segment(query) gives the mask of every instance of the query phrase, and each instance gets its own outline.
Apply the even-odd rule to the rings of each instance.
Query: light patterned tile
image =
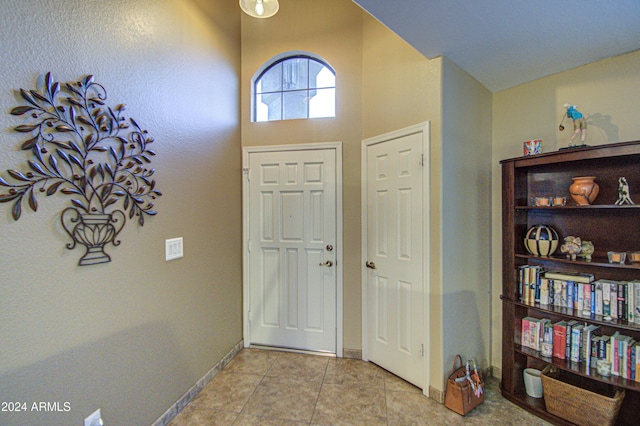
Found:
[[[292,379],[284,377],[265,377],[247,403],[241,414],[303,422],[310,422],[320,389],[321,381],[309,381]]]
[[[197,426],[201,425],[212,426],[227,426],[232,424],[238,416],[238,414],[232,412],[209,409],[204,409],[189,405],[170,422],[168,426]]]
[[[256,349],[245,348],[233,358],[225,368],[224,371],[238,373],[264,375],[271,367],[280,354],[279,352]]]
[[[277,377],[290,378],[300,380],[321,382],[325,374],[329,360],[329,357],[291,353],[282,353],[274,363],[266,375],[270,377]]]
[[[219,409],[239,413],[255,390],[263,377],[259,375],[228,373],[230,372],[223,371],[208,384],[189,405],[200,407],[204,409]]]
[[[418,426],[425,425],[460,425],[464,424],[463,417],[448,409],[444,406],[425,396],[420,393],[410,392],[387,392],[386,396],[388,423],[390,425],[405,425],[409,424]]]
[[[365,425],[369,426],[380,425],[386,425],[386,411],[384,389],[365,385],[348,385],[330,384],[324,383],[322,387],[311,423],[315,425]]]
[[[233,424],[233,426],[294,426],[307,425],[309,422],[299,422],[281,419],[264,417],[258,416],[246,415],[240,414],[236,420]]]
[[[389,372],[385,371],[384,377],[385,379],[385,385],[386,391],[405,392],[409,392],[422,394],[422,390],[408,382]]]
[[[358,384],[372,386],[376,386],[380,388],[384,387],[384,379],[386,372],[375,364],[359,360],[341,359],[330,359],[324,379],[324,383],[331,384]]]

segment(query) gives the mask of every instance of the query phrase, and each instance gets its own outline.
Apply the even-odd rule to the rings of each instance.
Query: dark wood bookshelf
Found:
[[[597,374],[594,361],[590,366],[557,358],[543,357],[539,352],[520,345],[521,322],[524,317],[549,318],[551,322],[575,320],[600,326],[603,335],[609,335],[617,331],[640,341],[640,325],[617,319],[606,319],[601,315],[586,314],[568,308],[532,303],[524,303],[518,299],[518,266],[537,265],[548,271],[590,273],[597,279],[627,281],[640,280],[640,263],[613,264],[608,262],[607,251],[640,251],[640,141],[562,150],[538,155],[502,160],[502,233],[503,239],[502,274],[503,278],[502,301],[502,373],[501,392],[507,399],[554,424],[567,426],[571,423],[548,412],[543,399],[531,398],[525,393],[523,375],[524,368],[543,368],[550,364],[583,386],[592,385],[616,387],[625,389],[626,393],[616,425],[635,425],[640,415],[640,382],[616,376],[605,377]],[[550,257],[531,256],[524,248],[524,238],[528,228],[538,224],[549,225],[559,233],[561,245],[565,236],[577,236],[594,243],[595,251],[590,261],[581,258],[570,260],[560,253],[559,249]],[[571,199],[568,188],[575,176],[595,176],[601,192],[591,205],[579,206]],[[633,200],[639,204],[618,206],[614,204],[617,198],[618,179],[622,176],[626,177]],[[556,197],[567,197],[566,206],[533,206],[531,200],[535,197]]]

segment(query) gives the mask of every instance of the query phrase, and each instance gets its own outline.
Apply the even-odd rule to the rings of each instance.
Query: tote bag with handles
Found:
[[[447,384],[445,398],[445,406],[455,412],[464,416],[484,401],[484,383],[473,360],[468,360],[465,366],[460,355],[455,355],[452,372],[448,379]]]

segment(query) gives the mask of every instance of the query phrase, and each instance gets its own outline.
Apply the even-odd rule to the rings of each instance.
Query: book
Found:
[[[554,325],[548,320],[544,325],[542,342],[541,345],[541,355],[544,357],[553,357],[553,349],[554,329]]]
[[[617,317],[620,321],[626,319],[626,308],[625,304],[626,294],[626,286],[622,283],[618,283],[617,288],[618,288],[617,295]]]
[[[549,279],[545,278],[541,278],[540,281],[540,301],[539,301],[541,305],[548,305],[549,303]]]
[[[581,336],[581,344],[580,361],[585,363],[588,369],[591,365],[592,342],[593,338],[598,331],[600,327],[594,324],[591,324],[584,326]]]
[[[639,342],[634,345],[635,357],[635,368],[636,374],[634,379],[636,382],[640,382],[640,342]]]
[[[567,287],[567,281],[561,281],[561,301],[560,306],[564,308],[568,307],[568,301],[567,303],[568,298]]]
[[[611,313],[611,307],[610,302],[611,298],[610,283],[606,281],[602,281],[603,298],[602,311],[602,315],[606,317],[610,317]]]
[[[553,357],[561,359],[566,359],[566,339],[567,323],[564,321],[559,321],[553,325]]]
[[[635,380],[635,354],[634,347],[637,342],[633,338],[628,341],[626,350],[627,358],[627,366],[626,370],[627,376],[626,378],[630,380]]]
[[[551,320],[549,319],[543,318],[545,319],[539,319],[538,324],[536,339],[535,343],[536,345],[536,350],[539,351],[542,349],[542,343],[544,342],[544,338],[545,328],[549,323],[550,325]]]
[[[591,313],[591,286],[589,285],[585,285],[584,288],[584,301],[582,313],[584,315],[590,315]]]
[[[600,338],[598,341],[598,353],[597,355],[598,359],[607,359],[607,346],[609,342],[610,338],[610,336],[600,336]]]
[[[629,323],[635,322],[634,314],[635,306],[635,297],[634,284],[635,283],[631,282],[626,283],[627,293],[627,300],[626,298],[627,305],[627,319]]]
[[[611,315],[610,313],[611,318],[616,319],[617,317],[617,282],[611,282],[610,284],[610,288],[611,296],[610,303]]]
[[[581,351],[582,335],[584,326],[580,324],[572,327],[571,336],[571,340],[570,361],[577,363],[581,362]]]
[[[595,306],[594,313],[597,315],[603,315],[603,293],[602,282],[596,280],[595,285]]]
[[[577,312],[580,313],[583,311],[584,307],[584,288],[586,284],[582,283],[578,283],[577,304]]]
[[[580,283],[589,283],[595,280],[594,274],[588,273],[561,272],[553,271],[548,271],[543,274],[546,278],[577,282]]]
[[[530,321],[534,320],[536,318],[530,317],[526,317],[522,319],[521,332],[521,346],[526,347],[530,347]]]
[[[617,330],[611,337],[610,341],[611,347],[610,353],[611,359],[610,358],[611,366],[611,375],[619,375],[619,363],[618,352],[619,354],[618,345],[618,341],[620,338],[620,334]]]
[[[640,281],[635,281],[633,282],[634,292],[634,323],[636,324],[640,324]]]
[[[566,307],[572,309],[574,308],[574,282],[572,281],[566,281],[567,293],[567,303]]]
[[[577,320],[572,320],[567,322],[566,331],[566,342],[565,355],[567,359],[569,359],[571,354],[572,336],[572,329],[579,324]]]
[[[559,307],[561,306],[562,300],[562,284],[561,286],[562,281],[558,280],[553,280],[554,298],[554,306]]]
[[[632,339],[630,336],[623,336],[618,340],[618,344],[619,350],[618,348],[619,368],[619,374],[622,378],[629,379],[628,362],[628,346]]]

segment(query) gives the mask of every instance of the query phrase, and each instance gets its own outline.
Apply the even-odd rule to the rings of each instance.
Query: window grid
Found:
[[[254,121],[274,121],[301,118],[317,118],[311,116],[311,99],[320,92],[331,91],[333,105],[326,112],[322,112],[316,117],[335,117],[335,73],[331,67],[322,61],[307,55],[294,55],[278,59],[263,71],[255,81],[254,88],[254,108],[253,115]],[[311,69],[314,65],[319,66],[316,76],[325,70],[331,73],[333,80],[333,85],[322,85],[317,83],[312,86],[311,75]],[[262,90],[263,78],[273,72],[279,72],[279,85],[273,90]],[[299,106],[300,102],[296,103],[292,101],[291,94],[295,97],[296,93],[304,106],[304,112],[294,110],[289,114],[287,106]],[[299,59],[306,62],[303,88],[300,84],[299,77],[295,75],[300,67]],[[266,116],[261,118],[257,109],[262,105],[266,105]],[[268,104],[264,101],[265,97],[271,99]],[[286,102],[288,97],[290,102]]]

